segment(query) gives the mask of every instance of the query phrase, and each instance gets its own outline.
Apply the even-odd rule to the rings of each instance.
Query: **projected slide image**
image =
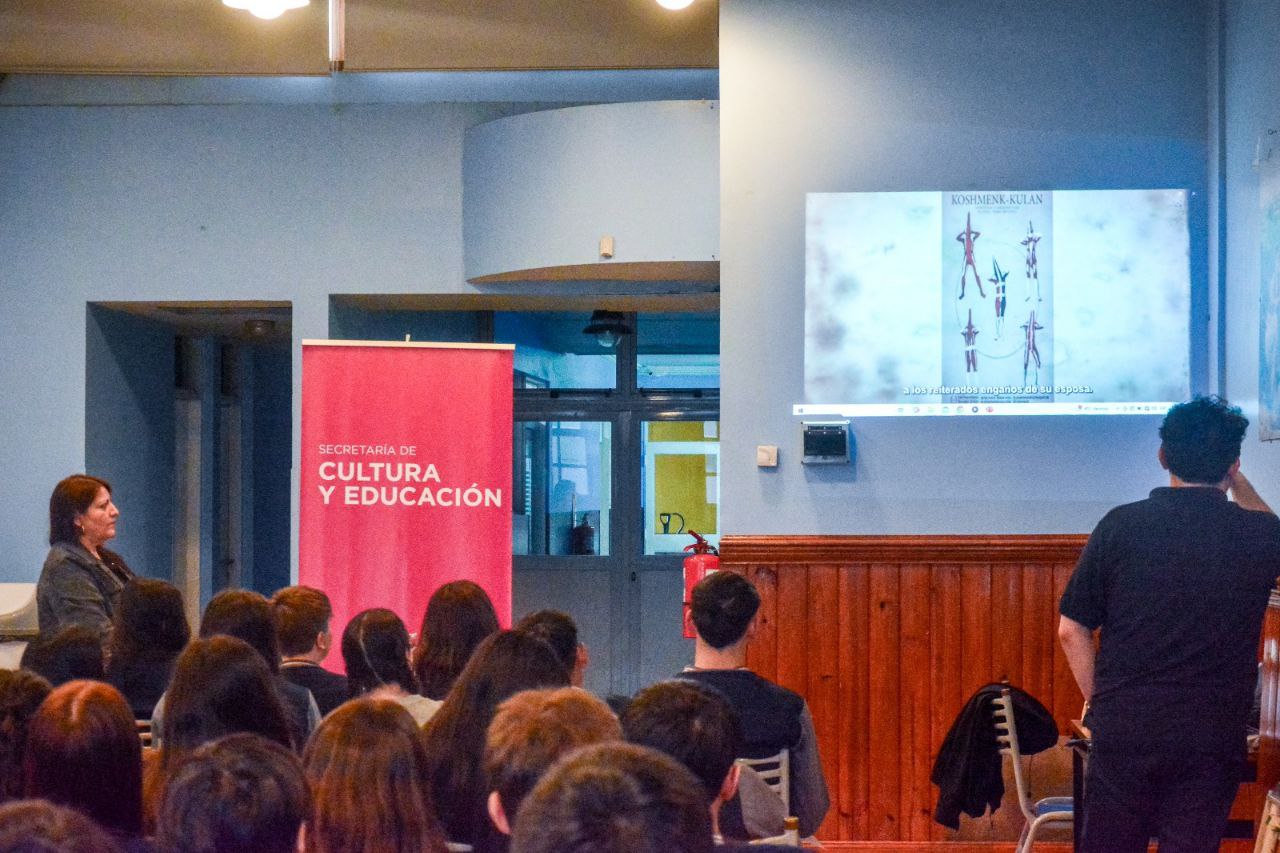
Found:
[[[1000,396],[1009,401],[1050,398],[1053,385],[1053,289],[1051,194],[1043,192],[1005,192],[997,193],[946,193],[942,195],[942,279],[956,282],[955,286],[940,288],[943,334],[942,387],[947,388],[1001,388]],[[967,391],[938,395],[943,401],[968,401],[992,395]]]
[[[805,403],[795,406],[798,414],[836,413],[850,415],[938,414],[1141,413],[1188,396],[1190,288],[1186,193],[1179,190],[1062,191],[1002,190],[969,192],[809,194],[807,207]]]

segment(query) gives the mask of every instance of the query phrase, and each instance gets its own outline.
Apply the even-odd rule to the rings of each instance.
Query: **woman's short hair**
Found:
[[[178,654],[190,640],[190,628],[187,621],[181,592],[172,584],[162,580],[146,578],[133,578],[124,586],[114,618],[110,638],[110,660],[133,658],[143,654],[169,658]]]
[[[279,644],[274,611],[269,601],[260,593],[243,589],[227,589],[214,596],[207,605],[201,619],[199,637],[206,638],[221,634],[241,639],[258,651],[272,673],[278,672],[280,660]]]
[[[344,703],[325,718],[305,748],[303,763],[314,793],[314,810],[306,831],[309,852],[319,853],[414,853],[445,850],[444,837],[436,820],[426,780],[426,757],[420,729],[406,710],[393,700],[364,697]]]
[[[424,614],[417,644],[413,653],[413,668],[419,682],[422,694],[434,699],[443,699],[481,641],[499,630],[499,622],[490,598],[478,584],[468,580],[457,580],[443,585],[431,596]]]
[[[537,785],[523,804],[513,830],[511,853],[559,853],[570,850],[590,850],[594,853],[712,853],[714,849],[709,810],[700,784],[686,768],[661,752],[633,744],[607,743],[584,747],[560,760]]]
[[[300,829],[311,813],[311,796],[298,756],[276,743],[252,734],[240,733],[218,739],[195,750],[173,770],[166,785],[158,816],[156,846],[163,853],[294,853]]]
[[[50,524],[49,545],[61,542],[74,544],[80,542],[80,531],[75,524],[75,519],[89,509],[100,490],[105,488],[110,495],[112,491],[110,484],[105,480],[84,474],[74,474],[60,481],[55,487],[50,498],[49,511]]]
[[[207,742],[238,732],[255,733],[289,748],[293,746],[285,713],[271,673],[259,653],[244,641],[231,636],[218,635],[193,641],[178,658],[166,698],[162,726],[161,762],[165,768],[172,769],[179,759]]]
[[[410,639],[404,623],[393,611],[381,607],[361,611],[350,620],[342,636],[341,649],[351,694],[357,696],[386,685],[395,684],[411,694],[417,692],[417,684],[408,662]]]
[[[16,801],[0,806],[0,853],[123,853],[124,848],[95,822],[76,810],[56,805],[42,798]]]
[[[488,789],[482,765],[486,731],[500,702],[523,690],[569,686],[569,675],[547,643],[521,632],[508,630],[491,635],[481,643],[426,729],[426,740],[431,773],[432,795],[450,841],[470,843],[488,826],[486,804]]]
[[[43,798],[81,811],[120,837],[135,837],[142,831],[142,768],[141,745],[133,715],[124,697],[113,687],[101,682],[77,679],[51,691],[29,722],[23,761],[24,796]]]
[[[21,797],[22,787],[22,758],[26,740],[28,723],[38,707],[53,689],[48,681],[37,674],[24,670],[12,670],[0,669],[0,803]]]

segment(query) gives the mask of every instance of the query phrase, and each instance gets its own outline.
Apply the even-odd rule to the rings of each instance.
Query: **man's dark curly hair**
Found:
[[[1217,484],[1226,477],[1233,463],[1239,459],[1242,441],[1249,423],[1238,407],[1230,406],[1227,401],[1217,396],[1198,396],[1189,401],[1175,405],[1168,412],[1159,430],[1165,462],[1172,473],[1185,482],[1199,484]]]

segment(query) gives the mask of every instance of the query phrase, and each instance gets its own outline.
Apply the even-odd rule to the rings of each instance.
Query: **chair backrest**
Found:
[[[1010,690],[1006,688],[991,702],[997,741],[1001,754],[1011,757],[1020,810],[1029,822],[1036,819],[1028,784],[1023,769],[1014,713],[1013,703]]]
[[[784,806],[784,813],[790,816],[789,779],[789,751],[786,747],[778,753],[767,757],[753,759],[749,758],[738,758],[738,763],[750,768],[773,790],[779,795]]]

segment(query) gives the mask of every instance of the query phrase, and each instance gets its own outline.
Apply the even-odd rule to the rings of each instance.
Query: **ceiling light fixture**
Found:
[[[624,322],[623,315],[617,312],[604,310],[597,310],[592,313],[589,323],[583,330],[584,334],[593,335],[600,346],[607,349],[615,348],[622,336],[631,332],[630,327]]]
[[[657,0],[658,4],[663,7],[670,10],[676,11],[684,9],[691,5],[692,0]]]
[[[234,9],[245,10],[262,19],[273,19],[278,17],[288,10],[299,8],[309,5],[310,0],[223,0],[224,5]]]

